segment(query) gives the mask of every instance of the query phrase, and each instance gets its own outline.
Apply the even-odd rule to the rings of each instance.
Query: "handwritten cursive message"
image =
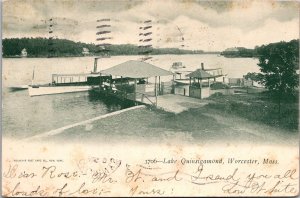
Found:
[[[53,160],[38,165],[32,161],[35,167],[31,169],[24,165],[27,160],[13,160],[3,171],[3,195],[11,197],[18,196],[23,196],[27,197],[38,196],[42,197],[47,196],[110,196],[114,195],[133,196],[165,196],[180,195],[183,187],[187,189],[193,189],[195,195],[201,195],[212,188],[220,195],[228,196],[247,195],[271,195],[276,196],[284,194],[289,195],[297,194],[298,190],[298,170],[288,168],[270,173],[269,171],[260,171],[265,167],[278,165],[280,162],[276,160],[265,159],[260,160],[256,159],[237,159],[233,158],[203,159],[178,158],[146,159],[141,163],[132,164],[112,157],[103,158],[93,157],[80,159],[72,162],[72,166],[65,166],[63,161],[58,162]],[[258,167],[256,168],[244,168],[249,165]]]

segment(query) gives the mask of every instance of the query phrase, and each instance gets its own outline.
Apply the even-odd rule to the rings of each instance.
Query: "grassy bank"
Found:
[[[211,99],[209,104],[205,106],[197,108],[191,108],[178,114],[170,113],[158,109],[146,108],[129,111],[111,117],[98,120],[86,125],[83,125],[68,129],[61,133],[46,138],[45,140],[64,141],[68,140],[73,142],[80,141],[84,141],[101,143],[102,141],[114,143],[127,142],[137,142],[145,144],[156,143],[167,143],[172,144],[172,142],[191,143],[202,144],[216,142],[228,143],[235,142],[272,143],[297,144],[297,134],[291,131],[298,131],[289,127],[277,127],[271,124],[272,122],[271,118],[268,119],[269,124],[265,124],[266,116],[261,120],[262,113],[268,115],[272,113],[271,101],[266,102],[267,98],[261,98],[261,95],[248,95],[218,96]],[[298,115],[292,120],[294,128]],[[271,106],[261,111],[262,105]]]
[[[299,118],[298,113],[298,98],[283,102],[281,106],[281,112],[279,116],[278,105],[267,93],[258,93],[256,94],[252,94],[230,95],[214,95],[209,98],[212,102],[207,107],[214,109],[223,113],[226,115],[230,114],[245,118],[249,120],[260,122],[271,126],[278,127],[286,129],[293,131],[298,131],[298,122]]]

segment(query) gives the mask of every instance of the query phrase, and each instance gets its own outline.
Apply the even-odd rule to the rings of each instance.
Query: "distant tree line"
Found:
[[[257,51],[258,46],[254,49],[249,49],[242,47],[236,47],[234,51],[228,50],[222,51],[221,54],[222,55],[226,57],[232,58],[235,57],[256,57],[258,56]]]
[[[88,49],[90,55],[101,55],[103,52],[103,50],[99,50],[99,47],[92,43],[89,44],[80,42],[75,42],[70,40],[64,39],[58,39],[38,38],[6,38],[8,39],[3,39],[2,43],[3,57],[20,57],[22,49],[26,49],[27,53],[27,57],[73,57],[84,56],[83,49],[84,48]],[[141,51],[139,47],[134,45],[128,44],[122,44],[120,45],[111,45],[106,47],[106,51],[112,56],[117,55],[138,55]],[[198,51],[190,50],[184,50],[176,48],[152,48],[150,53],[150,55],[169,54],[198,54],[205,53],[201,50],[196,50]]]
[[[67,56],[82,55],[82,51],[83,47],[88,47],[88,44],[81,43],[77,43],[64,39],[55,39],[51,40],[44,38],[11,38],[9,39],[3,39],[2,43],[3,47],[3,57],[15,57],[20,55],[23,48],[25,48],[28,54],[28,57],[39,57],[58,56]]]
[[[222,55],[229,58],[241,57],[245,58],[249,57],[253,58],[252,57],[258,58],[262,56],[263,50],[264,49],[268,46],[276,47],[281,45],[282,43],[286,43],[284,42],[278,42],[276,43],[271,43],[267,45],[257,46],[256,45],[254,49],[250,49],[242,47],[229,48],[221,52],[221,56]],[[293,46],[299,43],[299,39],[297,40],[293,40],[288,43],[286,45]]]

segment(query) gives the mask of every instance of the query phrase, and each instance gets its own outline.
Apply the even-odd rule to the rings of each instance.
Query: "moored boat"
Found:
[[[55,86],[30,86],[28,89],[29,96],[34,96],[49,95],[54,94],[69,93],[86,91],[91,90],[93,86],[86,85],[78,86],[57,86],[53,85]]]
[[[183,69],[185,68],[180,68],[174,69],[172,65],[171,69],[172,67],[171,71],[174,73],[175,79],[174,77],[174,82],[178,85],[189,85],[190,83],[190,78],[186,76],[194,71],[190,71]],[[223,77],[222,81],[224,82],[224,78],[228,75],[227,74],[223,74],[222,68],[215,68],[205,69],[203,63],[201,63],[201,68],[200,70],[207,73],[209,76],[210,74],[210,78],[214,79],[215,82],[217,78]]]
[[[88,91],[95,87],[99,86],[101,82],[106,80],[111,77],[107,76],[100,76],[100,74],[97,70],[97,60],[101,58],[106,58],[107,56],[103,57],[97,57],[95,58],[94,67],[94,71],[90,73],[65,74],[52,74],[52,81],[51,83],[42,85],[33,83],[34,79],[34,71],[33,69],[32,81],[31,85],[28,86],[28,90],[29,96],[38,96],[54,94],[68,93]]]
[[[95,86],[99,86],[100,82],[101,79],[105,79],[108,78],[104,76],[100,77],[99,74],[93,73],[95,74],[53,74],[52,77],[52,83],[40,85],[38,84],[33,84],[28,87],[28,90],[29,96],[38,96],[54,94],[67,93],[78,92],[87,91],[91,89]]]

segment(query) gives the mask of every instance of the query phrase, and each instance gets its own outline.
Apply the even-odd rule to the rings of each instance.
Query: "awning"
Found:
[[[139,61],[130,60],[130,61],[125,62],[117,65],[105,70],[101,71],[100,73],[116,76],[119,76],[133,78],[145,78],[157,76],[162,76],[173,75],[173,73],[153,65],[145,62]]]

